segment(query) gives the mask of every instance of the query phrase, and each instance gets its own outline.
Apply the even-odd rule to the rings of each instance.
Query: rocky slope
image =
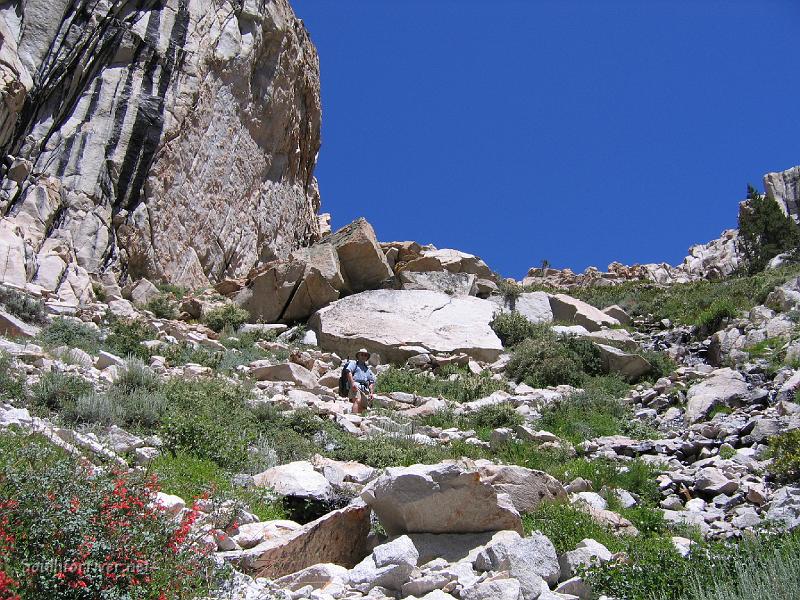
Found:
[[[86,297],[85,274],[99,274],[111,268],[124,277],[147,277],[193,288],[247,272],[257,263],[288,252],[318,237],[319,192],[313,174],[320,141],[319,59],[306,31],[286,0],[249,0],[243,3],[135,1],[88,4],[66,0],[53,2],[7,3],[0,14],[0,68],[3,102],[0,111],[0,152],[4,156],[0,177],[0,280],[22,286],[29,281],[52,293],[69,283],[83,286],[77,297]]]

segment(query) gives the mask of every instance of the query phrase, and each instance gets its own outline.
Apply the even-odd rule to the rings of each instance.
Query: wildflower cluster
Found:
[[[207,590],[212,572],[208,546],[202,543],[195,527],[199,514],[195,507],[176,517],[170,516],[156,500],[159,489],[155,478],[132,472],[101,472],[82,464],[42,441],[27,437],[23,443],[10,443],[7,434],[1,434],[0,441],[3,469],[0,479],[0,600],[26,600],[35,598],[132,600],[137,599],[180,600],[197,596]]]

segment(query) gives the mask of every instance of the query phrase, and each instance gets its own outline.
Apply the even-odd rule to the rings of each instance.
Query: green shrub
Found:
[[[465,420],[468,428],[479,430],[490,430],[502,427],[514,427],[522,424],[524,421],[523,417],[515,411],[513,405],[509,403],[502,403],[483,407],[473,413],[467,415]]]
[[[177,520],[157,508],[153,501],[158,487],[156,482],[137,472],[110,472],[94,469],[36,436],[9,433],[0,431],[0,535],[4,547],[0,557],[0,590],[5,598],[82,600],[92,598],[122,599],[167,597],[177,600],[185,600],[208,595],[215,568],[201,541],[187,532],[200,514],[192,510]]]
[[[783,212],[773,197],[759,194],[753,187],[748,185],[748,201],[740,205],[739,218],[739,245],[744,255],[751,273],[762,271],[771,259],[781,253],[796,249],[800,243],[800,230],[792,218]]]
[[[220,332],[224,329],[230,329],[234,331],[247,322],[250,316],[248,311],[233,304],[229,303],[222,306],[212,309],[203,315],[203,322],[210,328],[216,332]]]
[[[221,379],[191,381],[172,379],[163,387],[168,411],[160,429],[166,449],[173,454],[186,454],[212,461],[224,469],[239,469],[247,466],[249,445],[258,439],[258,431],[255,418],[245,403],[250,393],[244,388]]]
[[[25,380],[23,376],[13,368],[11,358],[7,353],[0,351],[0,398],[7,400],[23,400],[26,396],[26,389]]]
[[[718,330],[722,324],[724,320],[736,317],[738,312],[736,307],[732,300],[726,298],[722,298],[716,300],[698,316],[696,323],[704,333],[709,334]]]
[[[57,371],[51,371],[44,374],[37,383],[31,387],[32,399],[34,406],[45,408],[51,411],[58,411],[75,404],[79,397],[92,393],[93,387],[91,383],[78,376]]]
[[[145,341],[154,340],[157,336],[157,331],[144,320],[115,320],[110,323],[110,331],[104,342],[105,349],[112,353],[121,357],[135,357],[146,361],[150,356],[150,351],[141,343]]]
[[[41,300],[33,298],[29,295],[5,286],[0,286],[0,302],[9,313],[28,323],[37,324],[43,324],[46,322],[44,304]]]
[[[76,320],[58,317],[42,330],[40,337],[41,342],[46,348],[51,349],[62,346],[81,349],[91,354],[97,354],[100,346],[100,333],[96,328]]]
[[[645,376],[653,381],[669,375],[675,371],[678,367],[677,363],[664,352],[658,351],[644,351],[640,353],[651,366],[651,371]]]
[[[477,376],[463,369],[455,371],[449,371],[451,376],[456,375],[453,379],[438,377],[433,377],[407,369],[392,367],[377,378],[376,392],[384,394],[397,391],[411,393],[427,397],[441,397],[458,402],[467,402],[488,396],[495,391],[507,389],[506,383],[491,378],[487,371]]]
[[[513,346],[521,342],[525,339],[535,334],[536,329],[533,323],[520,313],[515,312],[502,312],[496,313],[490,324],[492,328],[505,347]]]
[[[515,347],[506,371],[518,382],[524,382],[533,387],[545,387],[566,384],[577,386],[582,385],[588,376],[605,374],[602,358],[599,349],[591,341],[573,336],[561,336],[553,332],[548,325],[533,325],[534,333]]]
[[[769,440],[770,451],[773,461],[770,467],[770,471],[774,477],[782,481],[797,481],[800,477],[800,429],[796,429],[778,435],[773,437]]]
[[[152,299],[145,305],[145,309],[151,312],[156,318],[163,319],[175,319],[179,313],[170,295],[162,293]]]
[[[680,598],[684,600],[794,600],[800,597],[800,542],[796,533],[782,538],[767,540],[763,537],[742,542],[726,566],[714,571],[712,577],[708,576],[710,569],[691,570],[686,589]],[[664,594],[663,598],[678,597]]]

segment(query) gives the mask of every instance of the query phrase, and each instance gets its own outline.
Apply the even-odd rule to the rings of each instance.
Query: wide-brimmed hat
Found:
[[[356,353],[356,357],[357,357],[361,354],[365,354],[367,355],[367,359],[368,361],[371,356],[371,353],[366,349],[364,348],[360,348]]]

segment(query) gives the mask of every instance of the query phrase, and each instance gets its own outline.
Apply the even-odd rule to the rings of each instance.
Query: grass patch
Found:
[[[493,379],[487,371],[477,376],[463,369],[443,371],[448,377],[431,376],[404,368],[391,367],[377,378],[376,391],[381,394],[387,394],[393,392],[403,392],[410,393],[425,397],[439,397],[458,402],[466,402],[486,397],[499,390],[507,391],[507,386],[504,382]]]
[[[158,457],[150,464],[149,470],[156,474],[164,492],[176,495],[190,503],[194,499],[210,495],[216,499],[238,501],[264,521],[288,518],[280,502],[269,491],[262,488],[243,488],[232,485],[231,474],[223,470],[213,462],[188,455],[172,455],[166,454]]]
[[[773,460],[768,470],[774,478],[783,482],[791,482],[800,480],[800,429],[795,429],[770,438],[769,443],[769,453]]]
[[[93,390],[92,384],[78,376],[57,371],[51,371],[42,375],[39,381],[31,387],[31,401],[33,406],[50,411],[60,411],[67,407],[74,405],[81,396],[91,394]]]

